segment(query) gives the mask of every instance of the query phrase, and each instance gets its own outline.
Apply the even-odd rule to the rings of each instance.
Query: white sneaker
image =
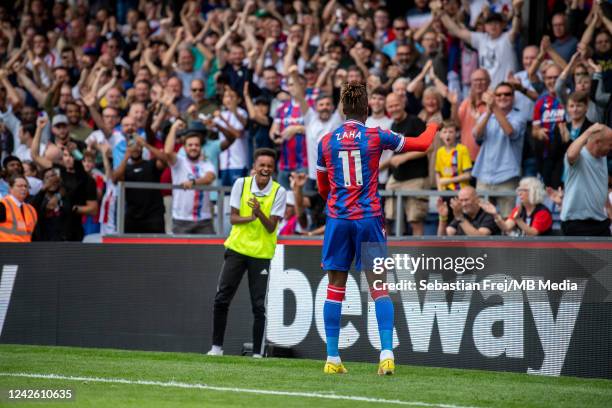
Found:
[[[207,354],[207,355],[212,356],[223,356],[223,350],[221,347],[213,345],[211,349]]]
[[[264,357],[260,354],[253,354],[252,357],[256,359],[260,359]]]

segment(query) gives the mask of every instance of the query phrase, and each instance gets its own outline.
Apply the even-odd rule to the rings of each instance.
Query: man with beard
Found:
[[[165,154],[149,144],[141,136],[133,136],[129,141],[123,159],[114,172],[117,181],[151,182],[159,183],[162,171],[165,167]],[[126,206],[124,232],[129,233],[165,233],[164,216],[164,206],[160,190],[134,189],[126,189]],[[143,148],[147,149],[155,159],[143,160]]]
[[[48,160],[54,163],[62,161],[63,152],[66,150],[72,153],[78,160],[82,159],[81,151],[83,150],[85,146],[83,142],[77,141],[71,138],[69,132],[69,122],[67,116],[62,114],[53,116],[51,131],[53,138],[53,143],[48,143],[45,152],[44,159]],[[45,124],[49,122],[45,115]],[[44,166],[45,168],[50,166]]]
[[[285,189],[271,179],[276,165],[276,152],[268,148],[261,148],[254,152],[254,176],[240,178],[233,184],[230,201],[232,231],[224,244],[226,248],[224,265],[220,276],[214,303],[213,332],[212,347],[208,355],[223,356],[223,343],[230,303],[238,288],[244,272],[248,271],[250,295],[254,317],[253,332],[253,357],[262,357],[264,346],[263,338],[265,325],[265,301],[271,260],[274,255],[277,238],[277,227],[285,212],[287,194]]]
[[[70,138],[82,142],[84,142],[88,136],[92,133],[92,129],[83,122],[82,118],[81,109],[79,105],[75,102],[69,102],[66,106],[66,116],[68,119],[68,125]]]
[[[313,191],[316,186],[316,161],[318,144],[325,134],[329,133],[338,128],[342,123],[343,119],[338,110],[334,110],[333,99],[331,95],[325,94],[320,94],[315,101],[315,109],[309,107],[305,95],[305,91],[301,81],[299,80],[298,67],[295,65],[289,69],[289,74],[296,85],[295,96],[296,100],[300,107],[300,112],[305,112],[304,119],[304,128],[306,137],[308,164],[308,182],[307,189]]]
[[[183,139],[185,155],[177,154],[174,149],[176,134],[179,130],[184,129],[185,125],[182,120],[176,120],[172,126],[165,141],[164,151],[166,155],[166,159],[171,169],[173,184],[180,184],[184,190],[172,189],[172,206],[173,234],[214,234],[211,211],[210,196],[210,191],[192,190],[196,185],[211,185],[215,179],[215,167],[206,159],[202,159],[202,138],[205,133],[198,129],[188,129],[184,132]]]

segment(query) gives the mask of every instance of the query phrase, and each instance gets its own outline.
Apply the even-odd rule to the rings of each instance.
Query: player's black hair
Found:
[[[254,161],[255,161],[261,156],[265,156],[272,157],[276,163],[277,157],[276,151],[270,148],[259,148],[255,150],[254,155]]]
[[[365,84],[357,82],[352,82],[345,84],[342,90],[340,99],[343,106],[343,111],[346,117],[356,119],[363,120],[367,117],[368,111],[368,97]]]

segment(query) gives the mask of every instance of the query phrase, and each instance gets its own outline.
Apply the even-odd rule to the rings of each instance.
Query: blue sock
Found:
[[[338,342],[340,327],[341,314],[342,302],[325,301],[323,311],[325,329],[327,346],[327,355],[330,357],[335,357],[339,356],[338,346]]]
[[[381,343],[381,350],[393,350],[393,336],[394,314],[394,307],[391,299],[387,296],[382,296],[375,301],[375,308]]]

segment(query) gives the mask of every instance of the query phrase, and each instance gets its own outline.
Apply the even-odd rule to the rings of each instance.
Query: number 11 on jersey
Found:
[[[343,172],[344,186],[347,187],[351,186],[350,162],[350,158],[352,158],[354,162],[356,185],[360,186],[363,185],[362,166],[360,150],[351,150],[349,151],[340,151],[338,154],[342,162]]]

